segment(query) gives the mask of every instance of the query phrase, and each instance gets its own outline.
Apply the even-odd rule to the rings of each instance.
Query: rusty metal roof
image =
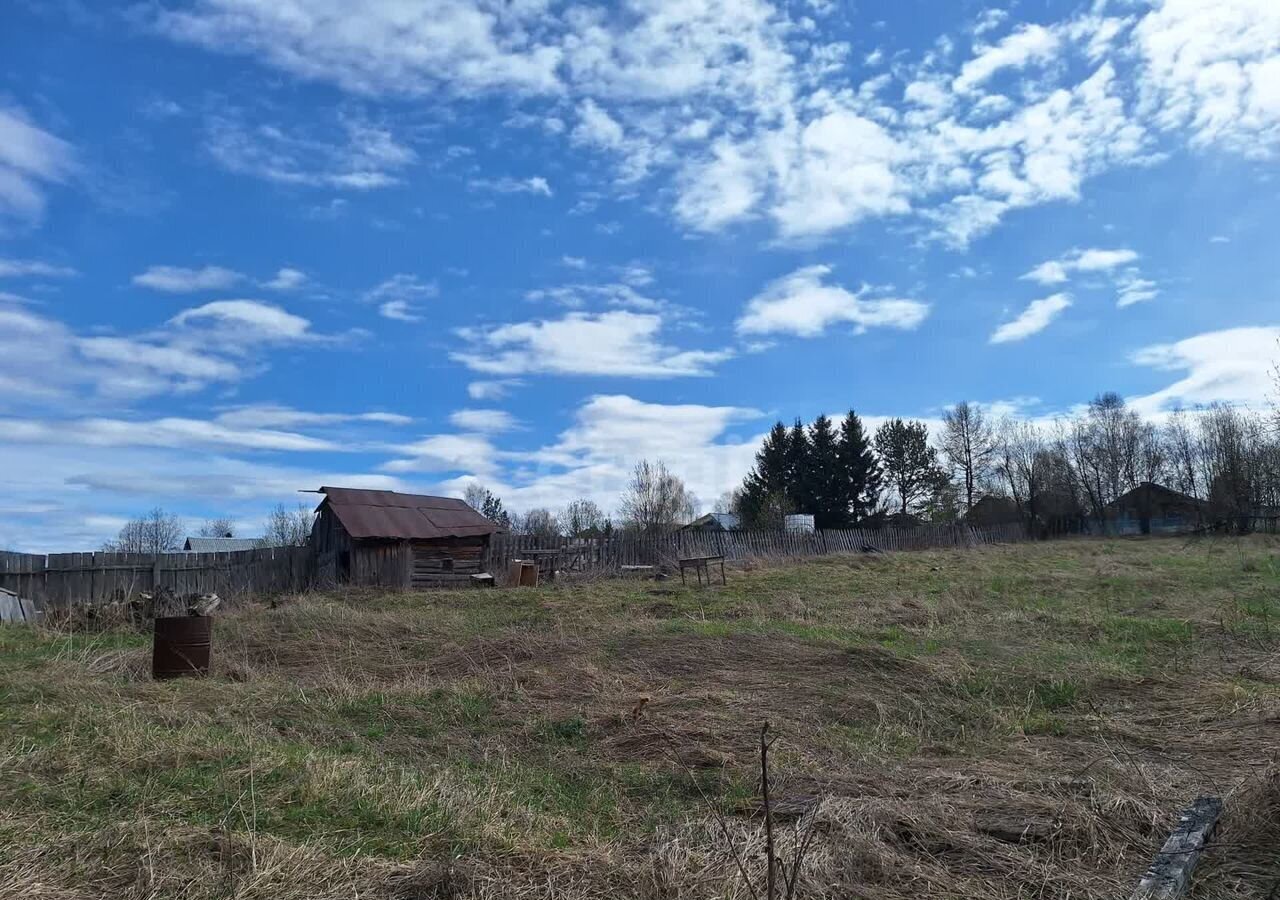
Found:
[[[352,539],[400,539],[423,540],[451,537],[475,537],[500,532],[501,528],[460,499],[387,491],[321,487],[327,503]]]

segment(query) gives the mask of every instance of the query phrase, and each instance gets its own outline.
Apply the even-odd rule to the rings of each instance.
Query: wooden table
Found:
[[[686,569],[693,568],[698,578],[699,587],[703,585],[703,576],[705,572],[707,585],[711,585],[710,564],[719,563],[722,583],[727,585],[724,566],[725,562],[725,555],[711,555],[713,556],[682,558],[678,560],[682,584],[686,584]]]

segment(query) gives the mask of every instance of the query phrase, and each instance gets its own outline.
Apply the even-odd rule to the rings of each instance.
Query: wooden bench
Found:
[[[705,573],[707,586],[711,584],[710,565],[718,563],[723,584],[728,585],[725,573],[725,555],[713,555],[711,556],[682,558],[678,561],[682,584],[687,584],[686,577],[686,569],[693,569],[697,576],[699,586],[703,586],[703,577]]]

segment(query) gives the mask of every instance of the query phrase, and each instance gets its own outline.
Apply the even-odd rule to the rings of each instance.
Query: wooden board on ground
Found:
[[[1205,845],[1222,812],[1223,800],[1216,797],[1199,797],[1180,815],[1179,822],[1156,857],[1129,900],[1175,900],[1185,895],[1189,888],[1192,872]]]

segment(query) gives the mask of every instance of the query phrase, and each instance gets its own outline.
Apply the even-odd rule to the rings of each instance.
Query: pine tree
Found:
[[[816,527],[821,529],[843,527],[847,518],[847,504],[839,458],[837,433],[830,419],[824,415],[820,415],[809,429],[809,460],[804,474],[805,482],[803,489],[811,504],[811,511],[814,515]]]
[[[921,498],[927,496],[941,476],[935,450],[928,445],[928,429],[922,421],[905,422],[900,418],[885,422],[876,432],[875,445],[889,483],[898,494],[901,513],[908,513]]]
[[[801,419],[797,418],[788,435],[786,462],[786,492],[791,505],[801,513],[813,513],[814,498],[811,491],[812,483],[812,475],[810,470],[812,463],[812,447],[805,427]]]
[[[837,447],[839,466],[842,478],[841,483],[842,500],[846,514],[845,525],[856,526],[874,515],[880,510],[880,495],[882,484],[882,470],[873,450],[870,437],[864,429],[861,420],[851,409],[841,423]]]
[[[775,424],[757,452],[755,466],[745,479],[736,497],[735,510],[743,526],[749,528],[781,527],[782,519],[787,507],[789,433],[785,425],[780,421]]]
[[[505,511],[501,499],[490,492],[486,491],[480,512],[487,518],[504,528],[511,528],[511,522],[509,514]]]

